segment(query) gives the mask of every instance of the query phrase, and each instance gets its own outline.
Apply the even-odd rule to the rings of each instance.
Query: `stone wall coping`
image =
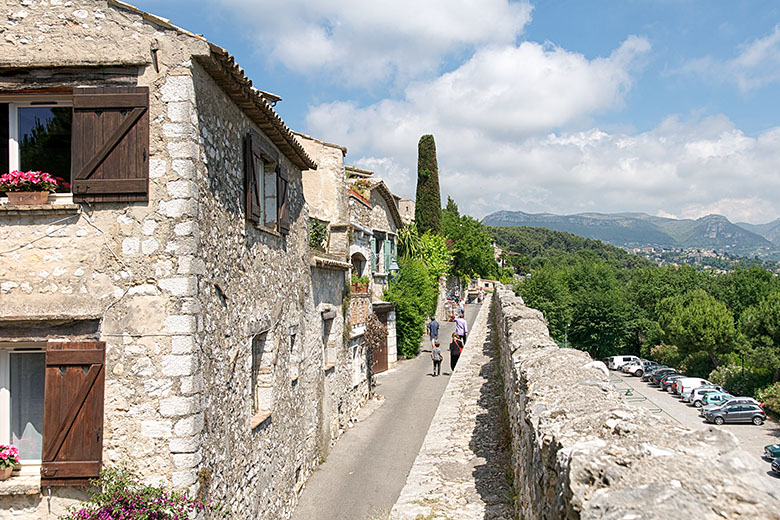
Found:
[[[39,475],[19,475],[17,476],[13,476],[7,480],[3,481],[0,481],[0,496],[23,495],[38,495],[41,491],[41,480]]]
[[[327,269],[349,271],[353,266],[349,263],[314,255],[311,258],[312,262],[311,265],[315,267]]]
[[[0,217],[5,216],[36,216],[45,215],[78,214],[80,211],[80,206],[77,204],[52,204],[30,205],[22,205],[2,204],[0,207]]]

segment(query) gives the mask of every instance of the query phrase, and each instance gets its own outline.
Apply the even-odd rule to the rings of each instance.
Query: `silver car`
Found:
[[[700,417],[706,417],[707,413],[720,409],[726,406],[734,405],[739,404],[745,404],[756,405],[760,406],[760,403],[754,399],[749,397],[735,397],[725,402],[712,405],[703,406],[700,410]]]

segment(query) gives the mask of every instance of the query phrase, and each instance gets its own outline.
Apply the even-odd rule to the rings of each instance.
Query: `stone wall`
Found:
[[[728,432],[712,426],[691,432],[664,416],[657,416],[626,403],[609,383],[607,369],[601,362],[594,362],[586,352],[558,348],[549,335],[545,320],[540,312],[526,307],[521,299],[505,287],[499,286],[493,301],[511,435],[518,518],[528,519],[731,518],[780,518],[780,491],[762,473],[766,471],[754,458],[739,450],[736,438]]]

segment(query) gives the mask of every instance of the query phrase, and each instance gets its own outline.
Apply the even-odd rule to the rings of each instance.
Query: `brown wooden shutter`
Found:
[[[277,169],[277,210],[279,231],[283,234],[288,234],[290,226],[288,192],[288,185],[289,181],[286,170],[280,166]]]
[[[42,486],[73,485],[86,485],[89,479],[97,477],[101,468],[102,454],[104,400],[104,380],[105,342],[48,342],[46,355],[42,465],[41,470]]]
[[[251,131],[246,136],[245,172],[246,182],[246,218],[258,224],[262,224],[262,209],[261,188],[263,180],[261,171],[259,171],[258,164],[262,161],[259,138],[255,132]]]
[[[78,200],[127,202],[148,200],[149,144],[149,87],[105,87],[101,88],[79,88],[74,90],[73,103],[72,148],[72,180],[74,197]]]

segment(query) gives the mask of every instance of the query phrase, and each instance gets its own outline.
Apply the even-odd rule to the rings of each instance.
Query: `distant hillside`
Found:
[[[637,255],[629,253],[623,249],[594,239],[586,238],[568,233],[551,230],[540,227],[492,227],[488,228],[498,246],[508,252],[525,258],[511,258],[507,259],[520,270],[531,267],[533,258],[537,261],[557,257],[556,256],[584,251],[590,251],[600,258],[621,267],[637,267],[650,264],[650,262]]]
[[[732,223],[725,217],[718,215],[710,215],[694,220],[656,217],[641,213],[606,214],[588,213],[571,215],[531,214],[520,211],[501,211],[486,216],[483,220],[484,225],[498,227],[517,226],[541,227],[600,240],[619,247],[637,247],[656,246],[673,248],[717,250],[743,256],[775,256],[780,254],[780,245],[776,245],[756,231]],[[768,233],[780,233],[780,222],[775,222],[776,226],[767,228]]]
[[[780,218],[779,218],[771,222],[765,224],[757,225],[746,223],[736,223],[741,227],[759,235],[770,241],[777,246],[780,247]]]

